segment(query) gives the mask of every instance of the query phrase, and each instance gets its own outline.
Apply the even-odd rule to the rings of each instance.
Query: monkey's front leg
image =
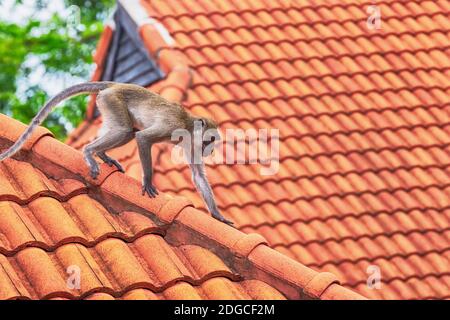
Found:
[[[136,133],[136,139],[141,163],[143,172],[142,183],[142,196],[146,193],[151,197],[156,197],[158,193],[157,189],[153,186],[152,181],[153,176],[152,159],[151,154],[152,140],[152,132],[148,129],[144,130]]]
[[[198,164],[192,163],[190,165],[192,173],[192,179],[197,189],[201,194],[206,204],[208,209],[214,218],[230,225],[233,225],[233,222],[228,220],[222,216],[216,204],[212,190],[206,176],[203,163]]]

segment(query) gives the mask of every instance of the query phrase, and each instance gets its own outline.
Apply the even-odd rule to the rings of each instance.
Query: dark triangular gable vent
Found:
[[[137,84],[143,86],[147,86],[164,78],[164,74],[157,66],[150,56],[141,39],[139,34],[137,25],[122,6],[119,3],[117,9],[114,15],[114,19],[116,27],[113,36],[107,58],[102,80]]]

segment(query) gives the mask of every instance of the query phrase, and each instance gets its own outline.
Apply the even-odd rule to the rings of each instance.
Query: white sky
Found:
[[[13,7],[15,0],[3,0],[0,11],[0,19],[20,24],[26,22],[33,14],[36,19],[43,21],[48,20],[52,15],[54,13],[59,11],[60,12],[64,11],[65,6],[63,0],[51,0],[52,4],[48,9],[44,10],[40,10],[39,14],[34,14],[34,5],[36,2],[36,0],[24,0],[22,5],[18,5],[15,9]]]

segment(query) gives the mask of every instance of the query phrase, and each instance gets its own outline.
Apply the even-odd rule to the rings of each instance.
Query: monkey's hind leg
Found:
[[[109,165],[110,167],[115,166],[119,171],[123,173],[125,172],[123,168],[120,163],[116,160],[110,157],[104,152],[97,152],[97,156],[105,163]]]
[[[99,174],[99,167],[93,156],[95,154],[99,154],[103,153],[107,150],[120,146],[128,142],[132,139],[134,135],[132,131],[126,130],[117,130],[115,131],[111,130],[95,140],[84,148],[84,157],[90,169],[90,174],[93,179],[97,178]],[[121,167],[118,162],[108,157],[110,159],[114,161],[118,164],[119,171]]]
[[[92,155],[96,154],[109,165],[115,165],[119,170],[124,171],[119,163],[106,155],[105,151],[122,145],[130,141],[134,136],[132,122],[129,115],[127,107],[120,94],[118,94],[115,88],[111,87],[100,92],[97,97],[96,102],[103,119],[100,137],[85,147],[84,152],[85,159],[90,169],[90,174],[94,180],[99,174],[99,166]]]

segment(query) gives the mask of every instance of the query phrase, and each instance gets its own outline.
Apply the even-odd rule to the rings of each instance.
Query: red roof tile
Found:
[[[266,246],[267,241],[258,234],[245,234],[208,216],[194,208],[188,199],[166,195],[161,195],[154,199],[140,195],[140,184],[134,179],[104,165],[101,166],[101,176],[95,181],[89,178],[80,152],[52,138],[47,130],[40,128],[26,146],[15,156],[0,163],[0,299],[222,299],[308,299],[312,298],[331,299],[361,299],[361,296],[340,286],[333,275],[314,271]],[[0,151],[10,146],[26,127],[15,120],[0,114]],[[80,271],[80,288],[68,285],[69,277],[75,269]]]
[[[450,35],[447,24],[450,6],[448,1],[385,1],[376,3],[381,10],[382,29],[371,30],[366,26],[367,7],[374,2],[334,1],[205,1],[154,0],[141,2],[151,16],[163,23],[177,43],[172,47],[164,44],[150,25],[143,25],[140,32],[150,51],[159,54],[161,66],[166,67],[175,51],[181,56],[179,64],[191,67],[193,78],[182,104],[195,113],[214,117],[222,128],[278,128],[280,132],[280,169],[276,176],[260,176],[257,165],[210,165],[208,171],[221,211],[244,232],[256,232],[264,236],[275,249],[318,271],[329,271],[337,275],[343,284],[371,298],[404,299],[450,297],[450,152]],[[200,208],[202,204],[191,183],[188,169],[170,162],[170,148],[162,146],[155,150],[155,184],[163,192],[187,196]],[[128,175],[140,179],[140,169],[135,144],[131,143],[111,153],[125,164]],[[99,121],[82,125],[84,132],[74,134],[69,142],[78,149],[93,138]],[[382,288],[372,291],[366,284],[370,264],[381,268]],[[178,101],[184,94],[168,95],[160,88],[167,84],[163,81],[151,89]],[[182,80],[180,87],[187,87],[190,81]]]

